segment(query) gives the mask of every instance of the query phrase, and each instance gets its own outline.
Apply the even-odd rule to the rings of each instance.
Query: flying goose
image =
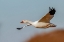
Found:
[[[49,6],[49,12],[43,17],[39,20],[34,22],[27,20],[23,20],[19,23],[22,23],[27,24],[27,25],[21,28],[16,28],[19,30],[27,26],[31,26],[31,25],[35,27],[36,28],[47,28],[51,27],[55,27],[57,26],[49,21],[54,17],[56,11],[55,8],[52,7],[51,9]]]

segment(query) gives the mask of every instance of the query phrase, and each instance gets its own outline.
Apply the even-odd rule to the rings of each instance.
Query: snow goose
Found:
[[[56,25],[52,23],[50,23],[50,20],[53,18],[56,11],[55,8],[52,7],[51,9],[49,6],[49,12],[43,17],[39,20],[34,22],[27,20],[23,20],[19,23],[23,23],[27,24],[27,25],[21,28],[16,28],[19,30],[27,26],[31,26],[31,25],[35,27],[36,28],[47,28],[52,27],[56,27]]]

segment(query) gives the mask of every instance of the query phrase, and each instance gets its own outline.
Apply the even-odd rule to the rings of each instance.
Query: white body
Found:
[[[37,28],[44,28],[51,23],[47,23],[35,21],[35,22],[32,23],[33,26]]]
[[[57,26],[52,23],[50,23],[40,22],[36,21],[32,23],[33,26],[37,28],[47,28],[51,27],[55,27]]]

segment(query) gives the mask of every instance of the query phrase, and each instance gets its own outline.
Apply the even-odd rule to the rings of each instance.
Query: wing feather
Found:
[[[50,9],[48,13],[37,22],[44,22],[49,23],[52,18],[53,18],[56,11],[55,8],[52,7],[52,8],[53,9],[49,8]]]

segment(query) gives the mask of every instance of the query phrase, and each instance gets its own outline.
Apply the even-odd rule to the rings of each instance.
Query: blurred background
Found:
[[[38,34],[37,34],[33,36],[29,39],[28,39],[24,42],[64,42],[64,30],[58,29],[60,30],[56,30],[48,32],[49,33],[46,32]]]
[[[1,22],[0,29],[0,42],[22,42],[26,39],[31,37],[32,36],[36,34],[34,33],[46,32],[56,29],[60,29],[58,28],[62,29],[61,28],[63,29],[64,25],[63,26],[64,22],[64,19],[63,21],[64,17],[64,0],[0,0],[0,24]],[[36,28],[32,26],[27,27],[21,30],[18,30],[15,28],[20,27],[21,27],[25,25],[26,24],[20,24],[21,21],[25,19],[29,20],[34,21],[38,20],[47,13],[48,13],[49,9],[49,7],[53,7],[57,10],[56,11],[55,17],[50,21],[53,23],[57,25],[57,27],[55,28],[42,29]]]

